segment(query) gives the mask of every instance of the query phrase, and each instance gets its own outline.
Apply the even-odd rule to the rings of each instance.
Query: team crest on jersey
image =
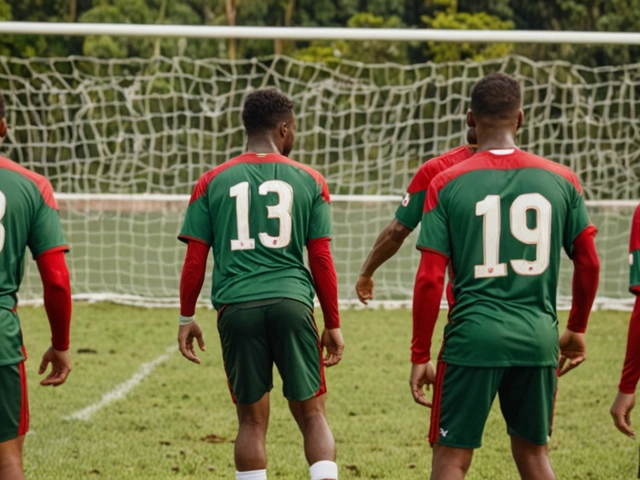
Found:
[[[411,194],[407,193],[402,202],[402,206],[407,207],[410,201],[410,195]]]

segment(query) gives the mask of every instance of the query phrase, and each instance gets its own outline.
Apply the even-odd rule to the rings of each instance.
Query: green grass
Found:
[[[27,349],[32,359],[27,362],[31,403],[31,430],[25,445],[26,472],[29,479],[113,479],[234,478],[232,449],[236,430],[235,410],[227,391],[213,311],[199,310],[198,315],[207,339],[207,352],[201,354],[202,366],[189,363],[176,351],[123,399],[112,403],[86,421],[66,420],[62,418],[100,400],[103,394],[130,378],[143,364],[159,357],[176,341],[176,310],[148,310],[102,304],[75,304],[71,347],[75,367],[66,385],[58,388],[40,388],[37,370],[39,359],[50,339],[43,308],[24,308],[20,310]],[[430,411],[413,403],[408,386],[411,318],[409,310],[343,311],[343,329],[347,346],[342,364],[328,371],[328,417],[337,442],[341,479],[353,478],[401,480],[428,478],[431,453],[426,440]],[[623,357],[628,313],[597,312],[592,317],[588,334],[588,362],[559,381],[554,436],[550,445],[552,462],[560,479],[622,479],[635,477],[638,459],[637,444],[617,432],[607,412],[614,397]],[[272,416],[268,438],[269,478],[298,480],[308,478],[301,437],[289,415],[278,378],[272,396]],[[496,402],[486,427],[483,447],[476,452],[468,479],[517,479],[509,451],[509,440]],[[440,338],[443,326],[440,322],[435,337]],[[218,443],[206,442],[206,437],[218,439]]]

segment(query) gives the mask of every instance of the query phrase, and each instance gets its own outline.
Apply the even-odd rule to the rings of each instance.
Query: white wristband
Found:
[[[182,326],[188,325],[194,322],[195,320],[195,315],[190,316],[186,316],[180,315],[179,318],[179,325]]]

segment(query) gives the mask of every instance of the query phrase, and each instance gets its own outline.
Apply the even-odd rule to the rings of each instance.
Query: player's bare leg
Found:
[[[464,479],[467,472],[470,467],[474,450],[470,449],[455,448],[441,445],[435,444],[433,448],[432,467],[431,480],[459,480]]]
[[[334,439],[326,418],[326,395],[322,395],[302,402],[289,401],[289,407],[303,435],[305,453],[308,464],[312,466],[320,462],[325,461],[334,462],[336,454],[335,443]],[[335,477],[331,477],[323,480],[333,480]]]
[[[266,435],[268,426],[270,405],[269,402],[269,393],[266,393],[259,401],[252,404],[236,404],[239,424],[239,428],[234,450],[236,470],[240,472],[263,470],[266,469],[267,462],[265,444]]]
[[[25,436],[23,435],[14,439],[0,443],[0,480],[24,480],[22,453],[23,445]]]
[[[516,463],[520,475],[523,480],[555,480],[556,478],[550,463],[547,445],[536,445],[516,436],[511,436],[511,445],[513,457]]]

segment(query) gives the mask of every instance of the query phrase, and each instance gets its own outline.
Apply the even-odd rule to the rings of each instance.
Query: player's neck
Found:
[[[516,149],[517,147],[512,131],[496,131],[494,132],[485,132],[485,135],[478,135],[478,145],[477,150],[478,152],[492,150]]]
[[[248,139],[247,146],[247,151],[261,154],[274,153],[278,154],[282,154],[282,150],[278,147],[277,143],[272,136],[268,135],[262,135],[258,136],[253,136]]]

